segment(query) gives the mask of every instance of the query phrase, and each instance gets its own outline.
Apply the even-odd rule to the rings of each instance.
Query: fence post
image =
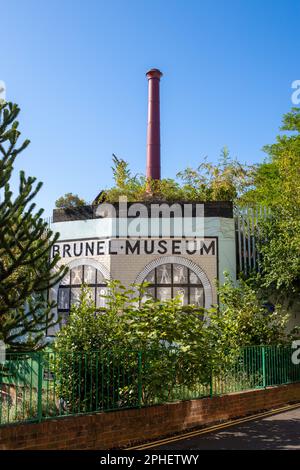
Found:
[[[138,354],[138,407],[141,408],[142,404],[142,352],[139,351]]]
[[[266,369],[265,352],[265,346],[262,346],[262,366],[263,382],[263,388],[266,388]]]
[[[43,370],[42,357],[42,353],[38,351],[38,380],[37,391],[38,395],[37,400],[37,414],[38,422],[42,422],[42,395],[43,375]]]

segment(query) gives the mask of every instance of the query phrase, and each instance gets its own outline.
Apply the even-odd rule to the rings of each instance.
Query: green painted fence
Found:
[[[159,403],[220,395],[243,390],[248,390],[300,381],[300,365],[292,362],[293,347],[288,346],[256,346],[246,347],[235,353],[224,357],[212,370],[199,360],[199,369],[190,367],[185,355],[173,349],[163,349],[151,351],[98,351],[87,353],[55,353],[51,352],[13,353],[7,354],[5,362],[0,365],[0,425],[21,422],[35,422],[63,416],[146,406]]]

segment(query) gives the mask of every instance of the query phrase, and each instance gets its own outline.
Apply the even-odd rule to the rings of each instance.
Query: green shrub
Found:
[[[270,313],[263,304],[262,300],[258,296],[256,290],[252,287],[250,283],[240,279],[236,285],[226,274],[225,281],[223,285],[218,286],[218,291],[220,307],[211,309],[208,313],[208,317],[209,325],[208,329],[209,343],[214,345],[213,350],[215,368],[219,364],[223,364],[232,362],[232,358],[236,357],[241,347],[255,345],[281,344],[284,343],[289,339],[286,333],[286,328],[289,316],[282,310],[280,306],[275,306],[274,312]]]
[[[56,355],[60,363],[56,365],[63,392],[65,397],[70,395],[70,383],[75,384],[77,398],[82,403],[91,398],[86,395],[86,390],[91,389],[94,397],[102,395],[96,391],[95,379],[96,369],[96,362],[86,364],[84,354],[98,351],[98,368],[100,359],[105,385],[101,385],[107,392],[105,396],[109,395],[109,390],[116,389],[116,403],[123,396],[124,403],[131,400],[130,395],[136,398],[137,394],[137,352],[142,350],[141,365],[143,377],[143,400],[147,403],[169,397],[175,385],[191,386],[196,379],[206,383],[210,376],[210,353],[206,338],[207,333],[203,317],[204,309],[188,306],[182,306],[177,298],[163,302],[150,298],[142,302],[141,300],[145,293],[145,287],[132,285],[128,290],[117,281],[110,281],[109,286],[109,294],[106,307],[97,312],[87,288],[83,287],[79,304],[73,306],[68,323],[58,333],[54,347],[60,354]],[[122,383],[118,371],[123,370],[132,379],[123,388],[115,385]],[[99,406],[107,407],[105,399]],[[73,358],[71,361],[67,359],[71,354]],[[79,373],[79,367],[84,373]]]
[[[79,304],[72,306],[69,321],[57,335],[54,347],[57,352],[54,368],[59,395],[74,412],[86,412],[90,410],[117,408],[168,401],[180,396],[190,397],[201,396],[208,393],[212,374],[220,383],[235,383],[237,373],[242,374],[238,381],[242,383],[257,381],[257,370],[247,371],[247,376],[243,377],[245,360],[241,361],[240,351],[242,346],[283,343],[287,340],[285,329],[287,318],[278,308],[272,313],[268,313],[251,286],[241,280],[236,287],[227,277],[226,283],[218,288],[220,307],[205,311],[202,307],[182,306],[178,298],[162,302],[149,298],[145,299],[145,286],[132,285],[128,290],[117,281],[109,281],[106,307],[97,310],[87,287],[83,287]]]

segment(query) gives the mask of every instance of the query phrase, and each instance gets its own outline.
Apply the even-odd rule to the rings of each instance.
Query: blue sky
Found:
[[[225,144],[234,156],[246,163],[258,162],[263,160],[262,145],[275,141],[282,115],[291,108],[291,82],[300,78],[299,61],[300,40],[299,31],[300,1],[282,0],[223,0],[214,1],[194,0],[58,0],[45,1],[31,0],[0,0],[1,24],[0,80],[5,80],[8,100],[18,103],[22,109],[20,120],[23,136],[31,139],[31,145],[19,158],[16,167],[44,182],[43,188],[37,199],[38,205],[45,208],[45,215],[50,215],[56,199],[67,191],[77,193],[89,201],[102,189],[112,184],[111,157],[112,152],[128,160],[134,174],[145,172],[147,103],[147,82],[144,73],[151,67],[160,68],[164,74],[161,85],[162,176],[175,177],[176,173],[188,166],[197,166],[205,156],[214,162]]]

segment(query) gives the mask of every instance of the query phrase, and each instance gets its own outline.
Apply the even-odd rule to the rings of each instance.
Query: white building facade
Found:
[[[69,272],[49,293],[51,299],[57,303],[56,315],[67,321],[71,306],[78,301],[82,284],[88,285],[97,307],[104,306],[107,289],[106,284],[108,279],[117,279],[127,287],[133,283],[148,283],[147,293],[157,299],[164,300],[178,296],[183,304],[193,304],[207,308],[217,303],[216,280],[223,281],[225,270],[234,280],[236,276],[236,259],[235,228],[231,204],[226,202],[201,203],[202,216],[193,216],[196,204],[192,208],[192,217],[176,217],[176,213],[166,217],[150,217],[138,215],[122,218],[119,211],[112,216],[101,212],[101,206],[91,206],[83,208],[55,210],[52,230],[61,234],[53,249],[52,256],[58,253],[60,257],[59,263],[68,266]],[[187,231],[182,230],[183,221],[188,227]],[[48,334],[55,334],[55,329]],[[128,204],[129,209],[135,205]]]

